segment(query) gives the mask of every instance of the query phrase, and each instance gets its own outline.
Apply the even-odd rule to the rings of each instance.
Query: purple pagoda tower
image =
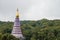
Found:
[[[17,9],[16,13],[16,17],[14,23],[11,35],[15,36],[17,38],[23,39],[23,37],[20,26],[19,16],[18,9]]]

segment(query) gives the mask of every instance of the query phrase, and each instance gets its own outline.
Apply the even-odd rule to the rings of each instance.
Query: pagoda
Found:
[[[19,17],[18,8],[16,12],[16,17],[14,23],[11,35],[15,36],[16,38],[20,38],[20,40],[23,40],[23,36],[21,31],[20,20],[19,22]]]

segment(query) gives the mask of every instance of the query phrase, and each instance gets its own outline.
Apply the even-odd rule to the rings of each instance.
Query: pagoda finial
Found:
[[[18,12],[18,7],[17,10]]]
[[[18,8],[17,9],[16,14],[16,18],[18,18],[19,17]]]

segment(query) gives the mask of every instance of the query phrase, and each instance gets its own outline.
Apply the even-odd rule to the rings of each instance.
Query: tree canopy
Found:
[[[25,40],[60,40],[60,20],[52,20],[44,19],[40,19],[42,20],[33,21],[27,20],[29,21],[20,21],[21,25],[21,27],[20,25],[24,38],[25,36]],[[9,22],[8,20],[8,22],[4,22],[0,21],[0,39],[2,40],[6,40],[4,39],[9,40],[19,40],[14,37],[15,36],[10,35],[13,27],[13,22]],[[12,37],[12,38],[11,39],[11,37]]]

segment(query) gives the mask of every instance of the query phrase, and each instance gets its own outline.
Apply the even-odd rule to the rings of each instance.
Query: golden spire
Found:
[[[18,8],[17,9],[16,14],[16,18],[18,18],[19,17]]]

